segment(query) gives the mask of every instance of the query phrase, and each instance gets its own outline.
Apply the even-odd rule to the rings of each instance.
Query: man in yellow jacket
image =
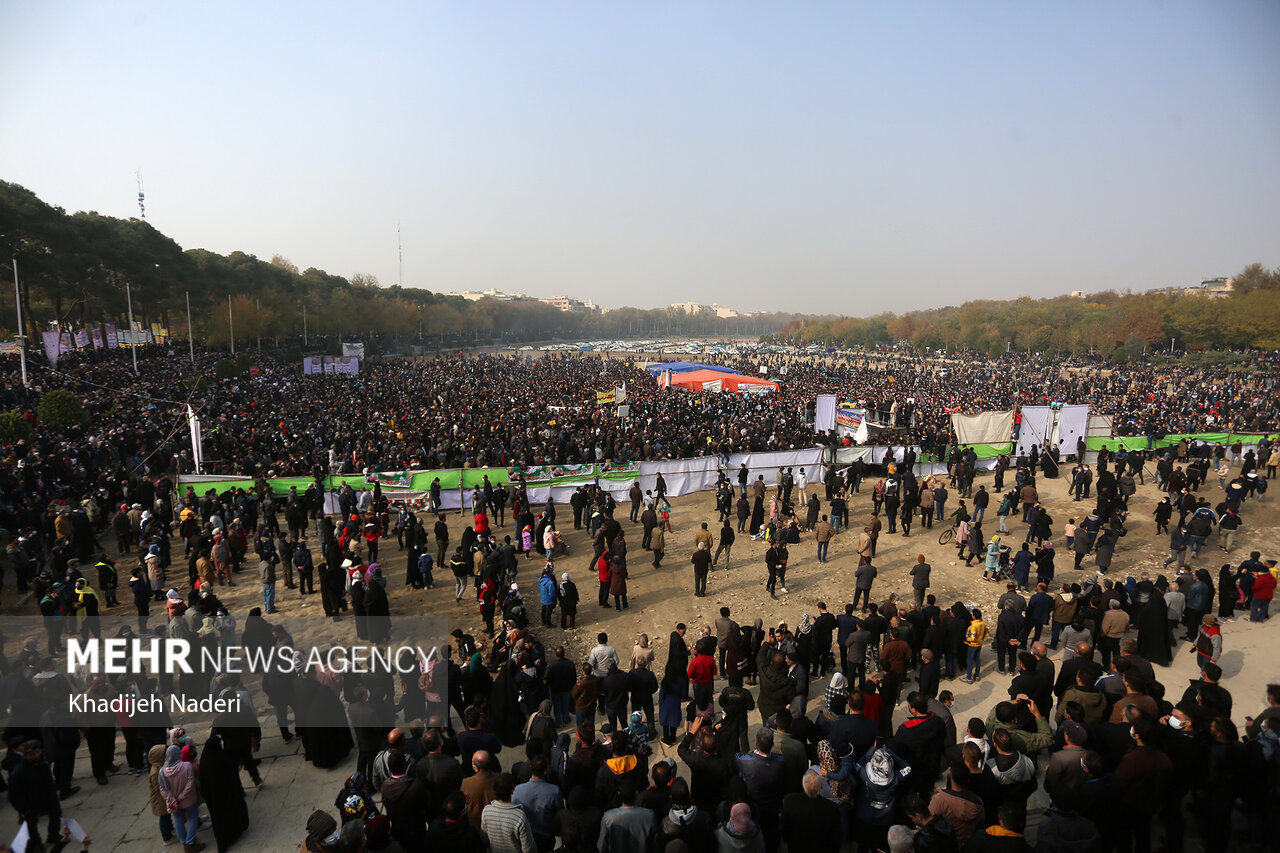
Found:
[[[967,676],[961,680],[972,684],[978,680],[981,666],[980,659],[980,652],[988,632],[987,625],[982,619],[982,615],[980,609],[974,608],[971,612],[972,619],[965,636],[965,645],[967,650],[968,664]]]

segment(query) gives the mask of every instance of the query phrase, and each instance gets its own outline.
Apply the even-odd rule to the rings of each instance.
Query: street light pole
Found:
[[[232,308],[232,298],[230,294],[228,294],[228,310],[229,332],[230,353],[234,356],[235,352],[233,319]]]
[[[186,302],[188,321],[189,343],[190,356],[193,367],[195,366],[194,349],[194,341],[193,337],[191,313],[189,295],[189,290],[186,293]]]
[[[17,315],[17,333],[15,337],[19,348],[22,381],[24,388],[29,387],[25,348],[26,338],[24,332],[21,301],[21,295],[19,283],[17,262],[15,257],[13,263],[15,290],[15,300]]]
[[[130,331],[131,351],[134,374],[138,375],[137,360],[136,356],[137,348],[137,342],[134,336],[134,323],[131,302],[131,292],[130,283],[126,280],[126,291]]]

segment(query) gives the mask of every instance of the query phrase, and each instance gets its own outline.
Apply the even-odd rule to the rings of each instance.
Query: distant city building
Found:
[[[1070,298],[1083,299],[1084,295],[1083,291],[1077,290],[1070,292]]]
[[[704,312],[713,314],[717,317],[724,319],[738,317],[739,313],[734,309],[716,304],[708,305],[690,301],[691,302],[674,303],[669,306],[670,309],[681,311],[688,315],[696,315]]]
[[[521,293],[507,293],[493,289],[490,289],[482,291],[465,291],[461,293],[447,295],[457,295],[469,301],[479,301],[483,299],[492,299],[496,301],[509,302],[537,301]]]
[[[1192,288],[1203,292],[1203,294],[1211,298],[1225,298],[1231,294],[1234,288],[1234,283],[1232,278],[1219,277],[1202,281],[1199,285]]]
[[[567,296],[557,296],[546,300],[521,293],[510,293],[494,289],[487,289],[480,291],[466,291],[444,295],[457,296],[469,301],[478,301],[486,299],[509,303],[540,303],[549,305],[565,312],[603,314],[602,309],[590,300],[581,301]]]
[[[1204,280],[1197,284],[1182,286],[1174,286],[1151,289],[1148,293],[1166,293],[1176,295],[1197,295],[1217,299],[1226,298],[1234,291],[1234,280],[1226,276]]]
[[[591,301],[583,301],[565,296],[556,296],[549,299],[545,299],[541,301],[558,309],[563,312],[576,313],[601,313],[600,309]]]

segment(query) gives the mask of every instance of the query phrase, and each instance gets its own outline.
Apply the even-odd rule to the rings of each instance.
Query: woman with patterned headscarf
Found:
[[[813,642],[813,621],[810,614],[806,612],[802,614],[795,639],[797,650],[797,660],[807,665],[811,659],[811,650]]]
[[[841,698],[846,708],[849,697],[849,686],[846,678],[841,672],[837,671],[833,673],[829,683],[824,690],[824,697],[827,709],[830,709],[837,697]]]
[[[822,796],[840,804],[849,798],[850,783],[847,779],[848,772],[841,773],[841,762],[830,742],[826,740],[820,740],[817,745],[818,763],[816,770],[823,777],[824,785]]]
[[[859,844],[868,849],[885,849],[888,829],[894,823],[898,810],[898,799],[908,793],[902,783],[911,771],[908,763],[887,747],[873,745],[857,764],[857,772],[859,780],[855,813],[856,837]]]
[[[379,813],[378,807],[369,792],[370,787],[366,776],[360,772],[355,772],[347,778],[335,799],[335,807],[342,824],[357,820],[363,822]]]

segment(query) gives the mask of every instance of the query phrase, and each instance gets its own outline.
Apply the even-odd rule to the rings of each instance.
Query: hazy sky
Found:
[[[753,309],[866,314],[954,304],[969,298],[1182,285],[1236,272],[1249,262],[1280,266],[1280,6],[1276,0],[1201,0],[1197,2],[674,2],[154,3],[12,2],[0,3],[0,177],[23,184],[53,204],[125,217],[137,215],[135,169],[144,171],[148,220],[185,247],[273,255],[347,276],[360,270],[397,283],[397,219],[402,224],[404,284],[444,292],[489,288],[651,307],[687,298]]]

